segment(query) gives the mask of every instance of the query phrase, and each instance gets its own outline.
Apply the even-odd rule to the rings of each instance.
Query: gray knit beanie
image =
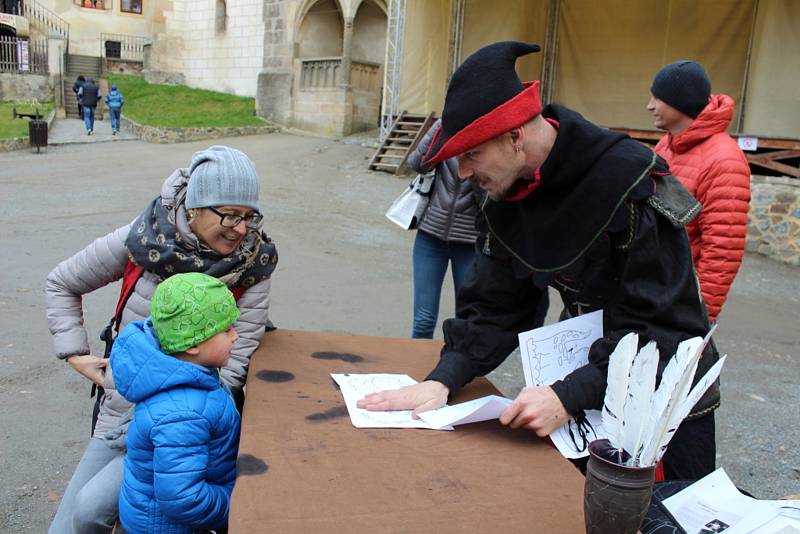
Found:
[[[234,206],[243,206],[258,210],[259,180],[254,164],[243,152],[230,147],[217,145],[194,154],[189,169],[190,177],[185,204],[186,208],[201,208],[227,205]]]
[[[656,75],[651,88],[651,92],[655,97],[684,114],[692,118],[696,118],[709,102],[711,91],[711,84],[708,76],[703,66],[694,61],[686,60],[680,60],[664,66]]]

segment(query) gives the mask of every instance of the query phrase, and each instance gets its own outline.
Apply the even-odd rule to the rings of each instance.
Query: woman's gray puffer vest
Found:
[[[130,224],[97,239],[80,252],[60,263],[47,277],[45,294],[47,318],[57,357],[63,359],[73,355],[90,355],[89,336],[83,324],[82,296],[122,278],[129,256],[125,241],[130,229]],[[222,380],[233,390],[241,390],[246,380],[250,357],[259,344],[268,318],[270,278],[247,288],[236,303],[241,315],[234,325],[239,337],[233,346],[229,362],[221,371]],[[118,427],[122,416],[133,406],[115,390],[111,369],[107,366],[104,385],[105,390],[94,435],[101,437]],[[120,331],[128,322],[142,320],[150,315],[150,299],[161,278],[146,270],[139,279],[123,310]],[[175,184],[180,177],[177,171],[163,184],[161,198],[171,198],[175,191]],[[184,240],[196,240],[194,234],[181,232]],[[189,228],[184,220],[178,227]],[[110,318],[114,313],[113,307],[107,311]]]
[[[482,192],[467,181],[461,180],[458,176],[458,164],[456,158],[451,158],[436,166],[436,176],[428,207],[417,228],[443,241],[449,242],[474,243],[478,235],[475,225],[476,217],[479,211],[479,200]],[[408,159],[409,165],[417,172],[423,174],[431,172],[431,167],[423,165],[422,160],[429,147],[433,137],[440,126],[440,119],[428,131]]]

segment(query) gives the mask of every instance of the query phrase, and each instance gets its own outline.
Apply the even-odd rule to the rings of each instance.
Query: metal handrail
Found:
[[[54,31],[66,40],[68,48],[69,38],[69,23],[54,12],[34,0],[19,0],[20,13],[28,19],[32,23],[38,24],[40,27]]]
[[[152,41],[147,36],[110,33],[100,33],[100,57],[108,59],[116,59],[132,61],[143,61],[144,55],[144,46]],[[119,43],[120,47],[120,57],[107,57],[107,42]]]

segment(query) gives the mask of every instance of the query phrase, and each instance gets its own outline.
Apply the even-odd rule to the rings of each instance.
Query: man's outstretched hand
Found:
[[[369,394],[357,402],[357,407],[371,411],[402,410],[413,409],[412,417],[417,418],[419,413],[439,408],[445,405],[449,392],[448,388],[438,381],[429,380],[411,386]]]
[[[524,388],[514,401],[500,416],[500,422],[513,428],[523,427],[534,431],[541,438],[549,435],[558,428],[564,425],[569,419],[569,415],[558,397],[549,386],[543,387],[530,387]]]

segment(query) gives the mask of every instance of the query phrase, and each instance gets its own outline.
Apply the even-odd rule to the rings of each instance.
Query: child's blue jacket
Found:
[[[123,482],[119,498],[120,520],[128,533],[189,533],[198,528],[224,528],[227,524],[231,495],[236,476],[236,462],[240,425],[238,412],[227,388],[221,384],[217,370],[182,361],[161,352],[152,324],[148,320],[128,323],[114,343],[110,361],[116,388],[128,401],[136,403],[134,419],[128,430]]]
[[[121,109],[124,103],[124,96],[117,91],[112,90],[105,98],[106,105],[111,109]]]

